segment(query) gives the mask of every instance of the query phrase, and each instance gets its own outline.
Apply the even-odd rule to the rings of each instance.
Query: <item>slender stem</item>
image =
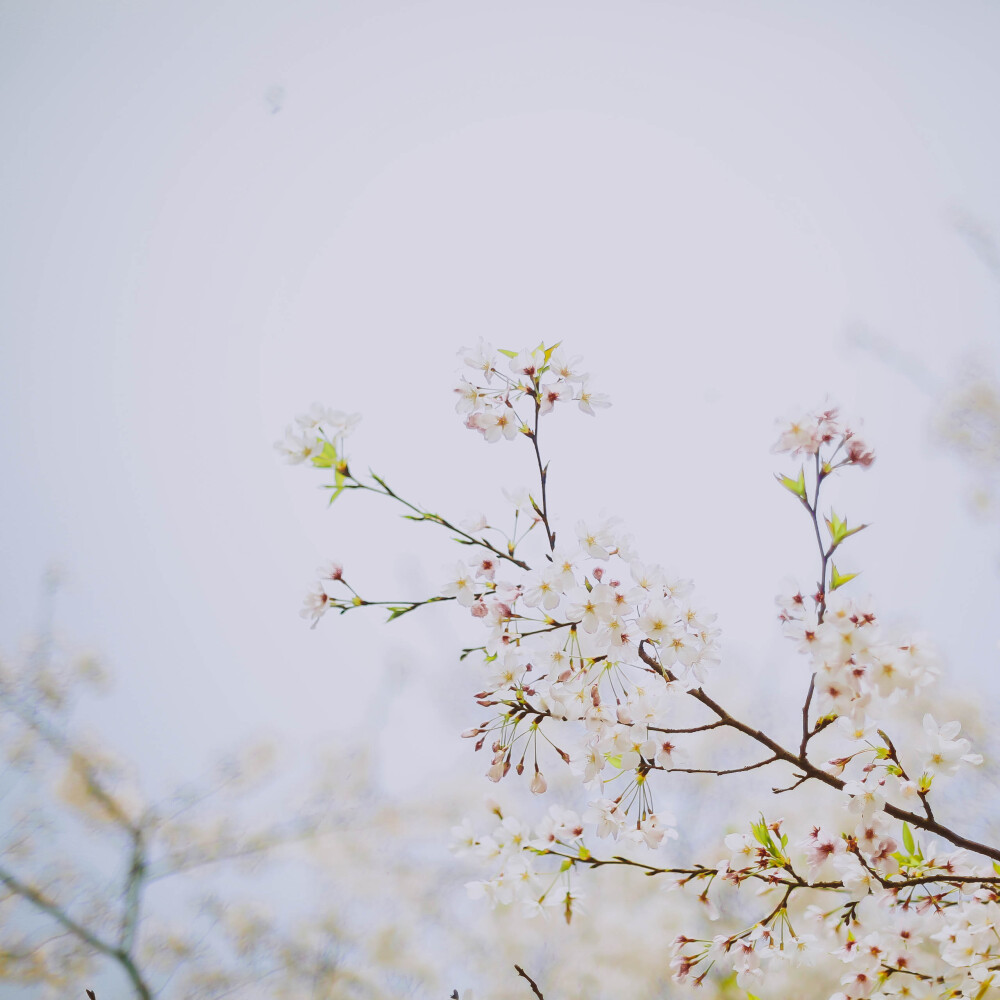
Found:
[[[889,752],[889,756],[899,769],[901,777],[905,780],[910,780],[908,775],[899,758],[894,744],[891,739],[885,731],[880,729],[878,733],[884,741]],[[918,792],[928,818],[933,822],[935,818],[928,798],[927,791],[918,788]]]
[[[811,505],[805,500],[805,505],[810,512],[821,560],[821,567],[818,620],[822,624],[826,608],[827,584],[827,573],[828,561],[832,551],[825,548],[822,539],[819,523],[819,496],[822,483],[825,477],[820,462],[818,450],[815,456],[815,485],[813,501]]]
[[[485,548],[499,558],[510,562],[525,570],[529,570],[530,566],[522,560],[516,558],[510,553],[506,553],[492,545],[488,540],[474,536],[458,527],[443,517],[424,510],[401,497],[390,488],[383,479],[373,474],[372,477],[383,489],[377,489],[356,479],[348,473],[348,475],[356,484],[355,488],[364,490],[393,499],[413,511],[415,515],[411,520],[435,523],[465,539],[464,543]]]
[[[594,868],[612,865],[640,868],[649,876],[664,875],[684,876],[685,882],[698,878],[706,878],[717,873],[716,869],[699,866],[692,868],[678,868],[660,867],[621,856],[604,859],[589,856],[584,858],[574,854],[564,854],[550,849],[544,853],[567,859],[576,864],[583,864]],[[894,879],[885,878],[867,864],[863,856],[858,856],[862,864],[886,889],[901,889],[930,884],[963,885],[1000,885],[1000,876],[964,876],[947,874],[922,876]],[[807,881],[792,870],[789,876],[779,874],[781,869],[766,870],[737,870],[731,873],[744,878],[750,878],[772,885],[781,885],[790,889],[831,890],[845,889],[844,882],[833,880]],[[857,853],[856,846],[850,853]]]
[[[541,496],[541,507],[538,511],[545,529],[550,552],[554,552],[555,544],[555,533],[551,530],[548,517],[547,500],[547,464],[543,465],[539,444],[540,399],[539,398],[537,379],[533,393],[534,405],[534,429],[529,435],[532,442],[540,478]]]
[[[804,495],[801,500],[809,513],[813,525],[821,560],[821,570],[818,595],[819,599],[817,618],[819,623],[823,622],[826,608],[828,560],[832,552],[832,548],[828,550],[824,547],[818,517],[820,491],[824,476],[818,449],[815,456],[815,486],[812,505]],[[802,735],[800,745],[800,756],[805,757],[809,741],[816,732],[810,732],[809,720],[811,703],[815,688],[815,671],[810,676],[809,686],[802,710]]]
[[[810,731],[809,721],[810,715],[810,708],[815,686],[815,672],[813,672],[810,677],[808,692],[802,708],[802,736],[799,751],[799,757],[805,757],[809,740],[814,733]]]
[[[740,767],[724,769],[676,768],[663,768],[656,765],[651,765],[650,770],[660,770],[670,773],[714,774],[720,776],[746,772],[763,767],[775,762],[778,758],[773,756],[764,760]]]

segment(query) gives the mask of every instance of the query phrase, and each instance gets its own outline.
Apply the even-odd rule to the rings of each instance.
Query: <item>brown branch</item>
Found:
[[[804,776],[796,784],[800,784],[809,779],[815,779],[839,791],[843,790],[845,782],[813,765],[805,756],[792,752],[759,730],[735,718],[701,688],[697,688],[687,693],[709,708],[723,724],[740,732],[754,740],[772,752],[776,760],[783,761],[802,771]],[[940,836],[954,845],[1000,862],[1000,848],[994,847],[977,842],[928,817],[886,803],[882,808],[884,812],[915,827]],[[675,675],[647,653],[643,647],[650,640],[643,640],[639,645],[638,651],[641,659],[670,683],[676,680]]]
[[[659,770],[670,773],[714,774],[719,776],[747,772],[767,765],[776,761],[777,757],[773,756],[764,760],[740,767],[726,769],[694,768],[664,768],[654,764],[649,765],[651,770]]]
[[[523,977],[527,981],[538,1000],[544,1000],[543,994],[538,986],[535,982],[524,970],[521,966],[515,964],[514,968],[519,976]]]
[[[815,671],[811,676],[807,695],[802,708],[802,737],[799,750],[799,757],[805,757],[809,740],[814,733],[810,733],[809,724],[809,711],[815,687]]]
[[[686,734],[712,730],[727,725],[721,719],[714,722],[694,727],[670,729],[652,726],[647,726],[648,731],[658,732],[671,735],[676,734]]]

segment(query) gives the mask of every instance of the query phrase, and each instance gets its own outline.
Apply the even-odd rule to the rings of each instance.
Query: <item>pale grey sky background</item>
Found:
[[[294,2],[0,3],[0,315],[3,329],[0,632],[8,648],[37,618],[40,577],[53,560],[68,573],[58,612],[62,629],[102,651],[117,677],[115,692],[92,717],[152,773],[178,776],[233,740],[268,732],[302,749],[362,725],[391,687],[397,721],[416,709],[430,713],[405,753],[385,740],[399,788],[422,772],[432,745],[454,748],[455,765],[478,773],[481,762],[449,740],[457,720],[420,693],[422,675],[440,683],[465,633],[447,606],[385,627],[359,613],[309,630],[297,614],[317,564],[336,555],[371,596],[420,596],[437,586],[453,556],[429,528],[398,522],[389,508],[349,495],[327,512],[315,473],[283,467],[271,446],[289,420],[314,400],[365,414],[351,456],[447,514],[500,507],[500,484],[531,482],[525,446],[484,446],[452,412],[456,349],[482,335],[507,348],[563,338],[616,403],[594,421],[573,410],[549,418],[553,503],[564,527],[605,508],[626,518],[647,557],[696,580],[702,600],[719,611],[731,670],[755,686],[785,651],[774,621],[773,594],[785,574],[814,575],[808,523],[772,480],[775,417],[832,398],[863,418],[880,458],[870,471],[844,478],[842,511],[875,524],[844,559],[887,619],[919,623],[941,646],[956,684],[998,687],[998,532],[969,519],[957,465],[928,445],[932,396],[848,341],[858,324],[893,342],[937,377],[949,378],[972,351],[996,364],[998,289],[952,225],[956,210],[1000,227],[999,6],[995,3]]]

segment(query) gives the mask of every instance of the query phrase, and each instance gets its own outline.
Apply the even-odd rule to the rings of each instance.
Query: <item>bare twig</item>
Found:
[[[538,1000],[544,1000],[543,994],[538,986],[535,982],[525,971],[521,966],[515,965],[514,967],[518,975],[522,977],[527,981]]]

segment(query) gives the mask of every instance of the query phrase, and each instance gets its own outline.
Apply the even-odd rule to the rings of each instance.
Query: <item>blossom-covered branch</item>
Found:
[[[707,693],[720,656],[716,616],[693,602],[693,585],[642,559],[616,520],[577,521],[572,532],[547,502],[548,463],[540,440],[545,418],[573,401],[588,415],[608,401],[589,391],[589,377],[555,347],[499,352],[482,342],[462,358],[475,374],[460,379],[458,408],[468,426],[490,443],[528,439],[540,491],[517,500],[506,549],[484,543],[491,528],[484,516],[459,541],[487,548],[487,557],[459,562],[433,599],[451,598],[483,625],[483,643],[462,653],[481,653],[482,673],[475,700],[486,715],[461,734],[490,755],[486,776],[494,782],[526,772],[531,792],[548,795],[554,768],[568,768],[588,797],[583,809],[556,803],[532,826],[497,808],[493,832],[479,833],[469,821],[457,831],[458,848],[495,864],[494,874],[470,884],[470,892],[498,904],[518,903],[527,916],[558,906],[569,921],[581,895],[584,870],[616,865],[665,876],[680,888],[690,887],[713,916],[726,893],[750,883],[779,898],[743,928],[708,939],[678,934],[673,963],[675,979],[698,982],[731,969],[747,991],[778,966],[809,961],[814,951],[836,952],[846,971],[828,994],[834,1000],[904,995],[985,997],[1000,959],[999,848],[936,818],[930,789],[965,765],[982,763],[956,721],[939,723],[932,712],[916,710],[938,674],[934,656],[922,641],[885,630],[868,600],[848,596],[858,571],[843,571],[842,545],[866,527],[825,506],[822,486],[844,470],[870,468],[875,452],[832,406],[784,424],[775,449],[803,459],[796,473],[777,479],[806,509],[820,562],[816,585],[778,596],[780,626],[809,664],[800,731],[790,746]],[[830,799],[793,836],[786,820],[759,818],[722,837],[714,858],[665,866],[650,860],[684,829],[665,806],[673,773],[732,776],[783,765],[793,767],[793,782],[776,793],[825,788]],[[342,438],[305,438],[303,451],[322,456],[334,446],[335,494],[356,485],[342,456]],[[768,752],[736,764],[712,760],[724,733],[737,733]],[[328,607],[364,606],[360,597],[333,597],[324,583],[308,614],[317,623]],[[540,523],[545,542],[535,559],[520,550]],[[610,858],[599,857],[593,843],[610,837],[624,849]],[[532,522],[519,537],[516,520],[524,512]],[[945,850],[920,835],[940,837],[952,846]],[[832,909],[816,903],[832,895]]]

